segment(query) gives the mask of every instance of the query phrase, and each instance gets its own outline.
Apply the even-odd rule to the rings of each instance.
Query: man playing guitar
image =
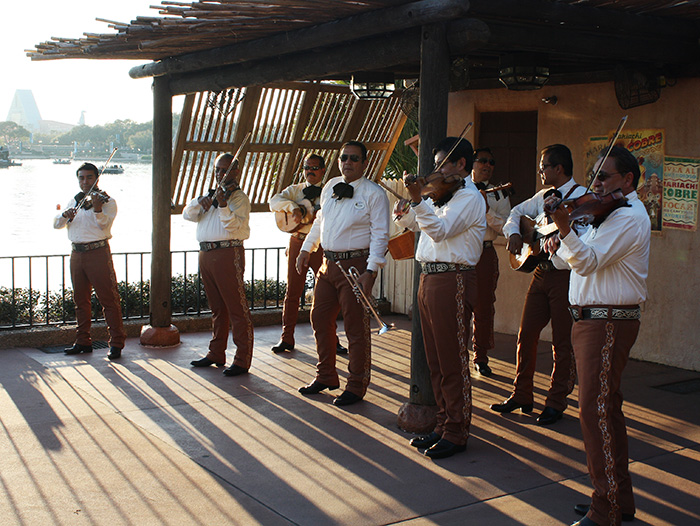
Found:
[[[301,275],[296,271],[295,263],[304,239],[310,230],[319,206],[322,184],[326,169],[324,157],[314,154],[310,154],[304,159],[303,170],[305,182],[291,185],[272,197],[269,203],[271,211],[275,212],[277,225],[282,231],[291,233],[287,254],[288,260],[287,289],[283,306],[282,324],[283,328],[280,340],[271,350],[276,353],[294,350],[294,332],[298,317],[300,298],[304,290],[306,275]],[[310,266],[316,275],[323,259],[323,251],[320,247],[310,255]],[[337,341],[337,354],[347,353],[347,349]]]

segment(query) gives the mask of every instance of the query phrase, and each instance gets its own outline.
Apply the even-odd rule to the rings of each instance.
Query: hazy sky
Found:
[[[131,79],[128,74],[129,68],[149,61],[120,61],[85,59],[65,59],[45,61],[31,61],[24,52],[53,37],[81,38],[85,32],[113,34],[117,32],[105,23],[96,21],[97,17],[113,21],[127,23],[139,16],[159,16],[157,10],[150,9],[150,5],[160,5],[160,0],[121,0],[117,1],[95,0],[33,0],[25,2],[21,1],[3,2],[3,25],[0,35],[2,73],[0,77],[0,122],[5,120],[16,89],[31,89],[43,119],[77,124],[82,110],[86,111],[85,118],[88,125],[104,124],[119,119],[131,119],[138,122],[145,122],[152,119],[151,79]],[[175,102],[174,111],[179,112],[181,102]]]

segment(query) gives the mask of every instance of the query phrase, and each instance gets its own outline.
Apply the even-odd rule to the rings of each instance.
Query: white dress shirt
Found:
[[[636,191],[626,194],[630,207],[621,207],[611,213],[599,227],[590,229],[579,238],[573,230],[561,240],[561,245],[556,254],[560,258],[567,262],[572,270],[570,279],[569,300],[572,305],[584,306],[595,305],[635,305],[645,301],[647,297],[646,279],[648,275],[651,224],[647,211],[637,196]]]
[[[210,242],[228,240],[244,240],[250,237],[249,218],[251,206],[248,196],[242,190],[238,189],[232,193],[224,207],[217,207],[211,206],[206,212],[196,197],[183,209],[183,218],[197,223],[196,239],[200,242]]]
[[[484,237],[484,241],[494,241],[499,235],[503,235],[503,227],[510,213],[511,209],[510,200],[508,195],[502,193],[499,197],[493,192],[486,194],[489,208],[486,214],[487,229]],[[487,183],[486,189],[493,188],[494,184]],[[473,181],[473,177],[470,179]]]
[[[414,206],[402,217],[396,220],[399,226],[415,231],[420,230],[422,234],[419,239],[415,259],[421,262],[442,262],[476,266],[481,256],[486,226],[486,204],[481,194],[470,179],[466,179],[464,187],[455,191],[451,199],[441,207],[437,207],[431,199],[426,199]]]
[[[93,207],[87,210],[83,208],[79,209],[75,217],[71,222],[60,213],[54,218],[54,228],[59,229],[67,227],[67,234],[69,239],[72,243],[83,244],[90,243],[107,239],[111,239],[111,228],[117,213],[117,204],[113,197],[102,206],[102,212],[96,213]],[[66,209],[75,207],[77,203],[74,198],[67,204]]]
[[[291,185],[272,197],[269,202],[271,212],[282,212],[291,213],[298,208],[302,201],[307,198],[304,195],[303,190],[310,186],[322,187],[322,185],[311,185],[307,182]],[[312,222],[307,223],[303,223],[301,227],[296,231],[299,233],[308,234],[312,226]],[[312,205],[316,205],[320,200],[320,196],[314,200],[311,200]],[[307,213],[313,213],[313,210],[307,210]]]
[[[376,271],[386,264],[385,254],[389,237],[390,218],[389,201],[383,189],[374,182],[362,177],[350,183],[353,187],[353,197],[338,199],[332,197],[334,184],[345,182],[343,175],[332,179],[325,184],[322,191],[319,211],[310,231],[305,240],[301,250],[311,253],[320,245],[325,251],[342,252],[369,248],[368,270]]]

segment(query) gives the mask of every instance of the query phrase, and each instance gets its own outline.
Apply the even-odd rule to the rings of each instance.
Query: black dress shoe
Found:
[[[516,409],[520,408],[523,413],[531,413],[533,409],[533,404],[521,404],[513,400],[512,397],[499,404],[492,404],[490,407],[492,410],[501,413],[510,413]]]
[[[348,391],[344,391],[344,392],[333,400],[333,404],[337,406],[344,406],[353,404],[362,400],[363,398],[353,393]]]
[[[249,373],[247,369],[235,364],[233,364],[228,368],[223,371],[223,376],[231,377]]]
[[[590,509],[590,505],[586,504],[578,504],[574,506],[574,510],[577,514],[582,515],[586,515]],[[634,521],[635,517],[634,513],[631,514],[627,513],[621,513],[621,520],[625,522],[630,522]]]
[[[340,385],[333,386],[327,385],[320,382],[316,380],[310,384],[299,388],[298,391],[302,394],[306,395],[310,395],[317,394],[326,389],[333,390],[337,389]]]
[[[275,353],[280,353],[294,350],[294,345],[292,345],[282,340],[280,340],[276,345],[271,348],[272,352]]]
[[[491,377],[492,375],[492,371],[488,364],[486,363],[481,362],[475,364],[477,370],[482,376],[487,377]]]
[[[343,355],[348,353],[348,349],[346,348],[338,341],[336,349],[336,353],[340,355]]]
[[[92,345],[88,345],[74,344],[73,347],[65,349],[64,352],[67,355],[74,355],[84,353],[92,353],[93,349]]]
[[[431,432],[430,434],[416,437],[410,440],[410,445],[420,449],[429,448],[436,444],[441,438],[441,435],[435,432]]]
[[[109,360],[113,360],[121,358],[122,350],[123,349],[115,347],[111,347],[108,356],[107,356]]]
[[[546,407],[541,414],[537,419],[537,425],[549,425],[553,424],[559,420],[563,417],[563,411],[559,411],[550,407]]]
[[[445,439],[441,439],[431,447],[425,451],[424,455],[434,459],[439,459],[451,457],[455,454],[466,450],[466,444],[460,445],[455,444]]]
[[[226,364],[224,363],[218,363],[211,360],[206,357],[191,362],[191,366],[196,367],[208,367],[212,365],[220,366],[224,366]]]

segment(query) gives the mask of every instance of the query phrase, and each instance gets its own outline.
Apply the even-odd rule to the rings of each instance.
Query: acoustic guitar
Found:
[[[318,210],[308,199],[304,199],[298,204],[302,211],[302,218],[295,217],[292,213],[283,211],[275,212],[275,221],[277,226],[282,232],[289,233],[294,233],[306,225],[313,223]]]
[[[558,227],[553,223],[546,224],[541,220],[539,221],[528,216],[521,216],[520,225],[520,230],[523,241],[523,247],[520,254],[515,254],[509,253],[511,268],[518,271],[527,272],[532,272],[540,262],[548,261],[549,256],[544,250],[542,244],[545,238],[550,234],[556,231]]]

